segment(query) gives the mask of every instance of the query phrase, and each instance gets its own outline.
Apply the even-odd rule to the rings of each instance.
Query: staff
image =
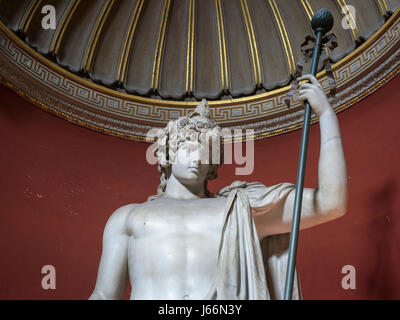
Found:
[[[311,106],[307,101],[305,104],[304,123],[303,127],[300,154],[299,165],[297,178],[295,198],[291,232],[289,248],[289,254],[286,277],[284,300],[292,300],[292,295],[297,249],[302,200],[305,169],[308,143],[309,129],[311,117]],[[316,12],[311,21],[311,25],[314,31],[316,38],[312,61],[311,72],[314,76],[317,74],[318,64],[321,52],[323,36],[330,31],[334,23],[332,14],[326,9],[321,9]]]

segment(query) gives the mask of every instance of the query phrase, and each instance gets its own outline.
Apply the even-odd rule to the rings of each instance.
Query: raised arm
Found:
[[[129,237],[126,228],[126,221],[130,212],[135,205],[128,205],[120,208],[111,215],[106,225],[103,236],[103,246],[101,259],[97,277],[96,285],[94,291],[89,299],[93,300],[122,299],[125,291],[128,279],[128,245]]]
[[[298,80],[308,79],[312,83],[305,83],[301,85],[299,98],[303,100],[307,99],[315,113],[319,117],[321,138],[320,155],[318,169],[318,187],[314,189],[312,188],[304,188],[303,193],[301,216],[300,229],[304,229],[310,227],[335,219],[344,215],[346,211],[348,194],[347,183],[347,171],[340,132],[338,122],[336,115],[332,110],[327,98],[322,89],[321,85],[313,75],[306,75]],[[295,194],[294,188],[282,201],[268,210],[265,208],[253,208],[257,228],[262,237],[273,234],[285,233],[290,232],[293,213]]]

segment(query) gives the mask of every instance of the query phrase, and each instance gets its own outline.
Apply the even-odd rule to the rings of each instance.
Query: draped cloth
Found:
[[[295,186],[289,183],[283,183],[268,187],[258,182],[247,183],[240,181],[235,181],[230,186],[223,188],[217,195],[227,197],[224,220],[218,253],[217,270],[213,283],[205,299],[228,300],[258,300],[283,299],[288,257],[289,238],[290,234],[273,235],[264,238],[260,244],[251,209],[262,207],[267,211],[273,207],[281,204]],[[293,289],[293,299],[301,299],[301,290],[296,271]]]

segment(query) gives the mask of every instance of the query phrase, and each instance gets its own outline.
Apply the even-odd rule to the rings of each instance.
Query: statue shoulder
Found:
[[[136,208],[142,204],[138,204],[134,203],[132,204],[128,204],[123,206],[119,208],[113,212],[110,218],[119,219],[120,219],[130,214],[135,211],[135,207]]]
[[[141,204],[129,204],[121,207],[114,211],[109,218],[106,224],[105,230],[105,234],[108,233],[122,232],[125,233],[127,228],[127,221],[130,216],[135,212],[135,209]]]

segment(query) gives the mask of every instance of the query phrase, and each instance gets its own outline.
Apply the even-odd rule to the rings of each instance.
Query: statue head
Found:
[[[156,142],[157,145],[155,149],[158,161],[158,168],[161,175],[161,182],[159,186],[157,195],[149,197],[149,200],[157,198],[162,195],[164,191],[169,178],[173,174],[176,179],[185,184],[198,183],[204,183],[206,195],[213,196],[207,189],[207,181],[216,178],[218,167],[222,164],[223,156],[223,149],[221,133],[221,129],[214,121],[210,119],[210,110],[207,102],[204,98],[193,112],[181,117],[176,120],[171,120],[158,136]]]

